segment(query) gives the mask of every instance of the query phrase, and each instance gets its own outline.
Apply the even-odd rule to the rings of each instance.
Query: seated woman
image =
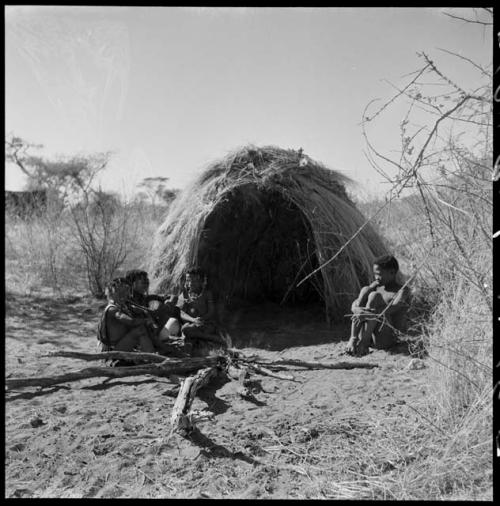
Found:
[[[187,271],[183,290],[178,299],[177,304],[180,310],[180,314],[181,326],[177,319],[172,318],[167,321],[166,327],[170,335],[177,336],[181,331],[186,341],[191,342],[193,347],[193,354],[201,354],[211,347],[219,345],[225,346],[228,344],[218,334],[218,330],[215,321],[215,307],[212,292],[206,288],[206,277],[201,269],[194,268]]]

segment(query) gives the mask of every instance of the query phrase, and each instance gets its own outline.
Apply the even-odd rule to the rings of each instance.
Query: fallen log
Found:
[[[172,410],[170,423],[173,431],[177,431],[185,435],[193,430],[194,426],[193,421],[189,415],[189,411],[199,388],[207,384],[211,379],[217,375],[217,367],[209,367],[200,370],[194,375],[186,378],[182,383],[177,397]]]
[[[373,368],[378,367],[379,364],[358,362],[339,362],[335,363],[313,362],[309,362],[293,359],[281,359],[277,361],[268,362],[264,361],[258,362],[259,365],[264,365],[267,367],[271,368],[275,366],[282,368],[284,366],[295,366],[310,369],[343,369],[366,368]]]
[[[71,382],[94,377],[101,377],[118,378],[141,375],[168,376],[172,374],[188,374],[203,368],[219,366],[223,363],[227,366],[228,356],[235,365],[242,366],[257,373],[282,380],[295,380],[292,375],[278,373],[271,369],[282,370],[288,366],[292,366],[310,369],[338,369],[371,368],[378,367],[378,364],[358,362],[340,362],[336,363],[310,362],[291,359],[283,359],[276,361],[266,361],[255,355],[246,358],[238,349],[227,349],[224,355],[220,354],[215,356],[176,358],[149,353],[115,351],[96,353],[87,353],[64,350],[52,352],[44,356],[52,357],[57,356],[87,360],[123,359],[141,364],[127,367],[93,367],[56,376],[23,378],[6,378],[6,387],[11,389],[35,386],[46,387],[62,383]]]
[[[71,382],[94,377],[101,377],[118,378],[142,375],[167,376],[174,374],[187,374],[205,367],[214,367],[221,364],[225,359],[220,356],[213,356],[209,357],[197,357],[186,359],[171,359],[163,357],[163,361],[158,363],[116,368],[104,367],[92,367],[77,371],[56,376],[6,379],[5,382],[6,387],[11,389],[35,386],[47,387],[57,384]]]
[[[310,369],[343,369],[366,368],[374,368],[379,366],[375,363],[353,362],[336,362],[338,363],[313,362],[303,361],[295,359],[281,359],[274,361],[270,361],[262,358],[257,355],[246,356],[239,350],[232,348],[225,351],[235,362],[240,362],[259,365],[259,366],[269,368],[275,368],[278,370],[286,370],[288,365]]]
[[[165,356],[153,353],[135,352],[113,351],[94,353],[88,353],[62,350],[48,353],[40,357],[63,357],[79,359],[87,361],[114,359],[122,359],[137,363],[160,363],[167,359],[168,361],[170,357]]]

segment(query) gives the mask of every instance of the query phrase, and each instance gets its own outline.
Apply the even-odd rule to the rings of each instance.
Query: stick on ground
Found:
[[[189,433],[194,427],[189,415],[189,411],[199,388],[207,384],[211,379],[217,375],[217,367],[209,367],[200,370],[194,375],[188,377],[182,382],[178,396],[173,407],[170,422],[173,430],[183,433]]]
[[[379,364],[358,362],[339,362],[335,363],[313,362],[309,362],[293,359],[281,359],[281,360],[270,362],[258,362],[267,367],[280,366],[295,366],[310,369],[342,369],[365,368],[373,368],[378,367]]]
[[[215,367],[220,361],[222,357],[216,356],[210,357],[198,357],[186,359],[170,359],[163,357],[164,359],[161,363],[112,368],[108,367],[92,367],[77,371],[56,376],[6,379],[5,383],[7,388],[13,389],[34,386],[48,387],[57,384],[76,381],[83,379],[95,377],[104,377],[117,378],[141,375],[168,376],[172,374],[188,374],[201,368],[206,367]]]

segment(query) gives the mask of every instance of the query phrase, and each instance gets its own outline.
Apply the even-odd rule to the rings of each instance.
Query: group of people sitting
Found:
[[[113,279],[107,287],[108,304],[103,313],[98,330],[98,338],[101,343],[101,351],[137,351],[166,354],[173,338],[182,338],[185,350],[194,355],[203,354],[207,348],[225,346],[229,344],[221,335],[215,321],[215,308],[212,293],[207,288],[207,276],[199,269],[191,269],[186,273],[184,286],[180,295],[149,295],[149,281],[147,272],[140,270],[128,271],[126,276]],[[345,353],[359,356],[368,353],[369,347],[387,349],[397,343],[397,335],[404,329],[410,291],[396,279],[400,267],[394,256],[386,255],[374,260],[373,269],[374,280],[370,285],[363,287],[351,307],[351,334]]]
[[[218,330],[214,322],[215,310],[212,294],[206,287],[206,277],[200,269],[191,269],[186,273],[184,287],[179,295],[165,295],[149,294],[149,283],[148,272],[141,270],[129,270],[124,277],[115,278],[107,285],[106,292],[108,303],[102,314],[98,327],[98,339],[101,351],[138,351],[163,354],[167,352],[173,338],[183,338],[185,350],[195,355],[206,349],[209,342],[213,346],[224,346],[228,343],[218,334]]]

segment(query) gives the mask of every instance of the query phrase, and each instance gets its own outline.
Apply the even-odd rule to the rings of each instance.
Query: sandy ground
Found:
[[[426,395],[426,369],[409,369],[410,356],[402,349],[392,353],[377,350],[358,360],[340,356],[348,336],[346,326],[330,330],[320,323],[314,325],[299,317],[280,326],[269,324],[267,331],[231,330],[237,344],[251,343],[242,351],[268,357],[323,361],[354,360],[379,364],[375,369],[292,371],[296,381],[285,381],[263,376],[252,376],[253,400],[245,400],[238,395],[236,382],[217,383],[201,391],[192,408],[210,412],[211,417],[198,423],[198,431],[189,440],[169,433],[169,417],[175,399],[169,379],[145,376],[118,379],[94,378],[49,388],[27,388],[7,392],[5,421],[6,433],[5,497],[146,498],[331,498],[367,498],[375,496],[370,486],[357,486],[363,463],[349,461],[350,451],[373,427],[374,421],[403,424],[416,414],[408,407],[417,405]],[[7,294],[6,337],[6,377],[24,377],[53,375],[85,368],[90,363],[66,358],[49,358],[41,356],[55,350],[96,351],[95,329],[100,308],[98,303],[80,298],[55,301],[47,297],[29,297]],[[381,448],[378,479],[401,465]]]

